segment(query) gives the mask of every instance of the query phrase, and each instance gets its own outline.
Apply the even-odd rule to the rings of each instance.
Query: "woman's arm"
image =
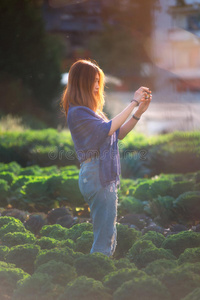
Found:
[[[135,101],[133,102],[132,102],[120,113],[112,119],[111,127],[108,136],[112,135],[117,129],[121,127],[129,116],[132,111],[137,105]],[[138,101],[140,103],[145,102],[143,103],[147,102],[147,99],[145,99],[146,96],[149,91],[149,89],[145,87],[141,87],[135,92],[134,97],[134,99]]]
[[[138,121],[132,117],[132,118],[123,125],[120,128],[119,132],[118,139],[122,140],[135,126]],[[138,118],[142,117],[141,116],[147,109],[148,108],[152,98],[152,95],[148,100],[148,101],[140,103],[140,104],[137,111],[133,114]]]

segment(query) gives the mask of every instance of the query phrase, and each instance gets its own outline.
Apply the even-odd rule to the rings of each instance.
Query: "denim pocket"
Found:
[[[91,162],[92,163],[85,164],[81,167],[79,175],[79,186],[81,193],[83,196],[85,201],[90,205],[92,201],[92,199],[98,190],[102,187],[99,178],[99,169],[98,164],[95,164]]]

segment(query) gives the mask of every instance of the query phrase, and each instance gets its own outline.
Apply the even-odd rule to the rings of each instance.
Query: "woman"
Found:
[[[96,252],[100,252],[108,256],[113,255],[116,247],[116,229],[117,207],[117,187],[120,183],[119,175],[121,174],[120,160],[118,146],[118,139],[123,139],[134,127],[142,114],[146,111],[152,98],[149,89],[145,87],[141,87],[134,93],[134,98],[125,109],[110,121],[103,112],[104,99],[103,95],[104,89],[104,73],[94,62],[87,60],[79,60],[70,67],[67,87],[64,93],[62,103],[66,114],[68,126],[71,133],[78,159],[80,163],[79,183],[79,187],[84,199],[89,204],[93,227],[94,240],[90,253]],[[137,106],[139,107],[131,119],[125,123],[131,112]]]

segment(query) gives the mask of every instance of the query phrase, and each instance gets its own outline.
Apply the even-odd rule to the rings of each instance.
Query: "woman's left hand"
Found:
[[[148,108],[152,99],[152,94],[151,96],[150,94],[149,99],[146,100],[141,102],[140,103],[137,111],[139,112],[137,113],[143,114]]]

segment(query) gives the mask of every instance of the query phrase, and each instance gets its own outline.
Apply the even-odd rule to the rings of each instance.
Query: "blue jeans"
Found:
[[[107,187],[102,187],[99,176],[99,158],[93,157],[91,161],[86,163],[85,162],[81,163],[80,167],[79,180],[79,187],[85,201],[89,205],[90,209],[90,214],[92,219],[94,240],[90,253],[100,252],[110,257],[114,252],[117,244],[116,240],[117,236],[116,226],[117,212],[117,204],[118,200],[117,189],[115,183],[110,183]]]

